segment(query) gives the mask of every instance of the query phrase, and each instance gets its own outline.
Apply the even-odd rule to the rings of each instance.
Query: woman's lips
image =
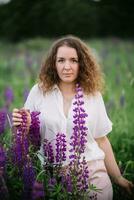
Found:
[[[65,76],[71,76],[73,74],[62,74]]]

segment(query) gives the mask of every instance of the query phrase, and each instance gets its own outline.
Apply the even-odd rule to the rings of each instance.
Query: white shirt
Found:
[[[75,99],[72,100],[72,103],[68,113],[68,117],[65,116],[63,109],[63,97],[61,91],[56,84],[51,91],[44,94],[37,84],[32,87],[32,88],[25,103],[24,107],[32,111],[40,111],[41,113],[39,117],[41,124],[41,140],[43,144],[44,137],[45,138],[51,141],[54,146],[55,144],[55,137],[58,132],[62,132],[66,135],[67,145],[67,159],[64,163],[65,165],[69,163],[69,149],[71,148],[69,144],[73,126],[73,102]],[[87,140],[86,147],[84,155],[87,161],[99,159],[104,159],[105,155],[102,149],[98,145],[95,139],[106,135],[112,130],[112,123],[108,117],[106,111],[103,99],[101,93],[97,91],[96,95],[84,95],[84,103],[83,107],[88,115],[86,119],[86,126],[88,129]]]

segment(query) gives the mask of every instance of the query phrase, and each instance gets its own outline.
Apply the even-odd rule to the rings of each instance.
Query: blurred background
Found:
[[[104,95],[104,99],[108,114],[113,124],[113,130],[109,135],[116,158],[122,173],[125,177],[134,182],[134,119],[134,45],[134,9],[132,0],[73,0],[20,0],[0,0],[0,143],[9,148],[10,128],[10,122],[7,118],[7,112],[11,121],[11,112],[14,107],[22,107],[32,86],[36,81],[38,72],[40,68],[42,60],[53,41],[57,38],[64,35],[72,34],[81,38],[91,47],[103,70],[105,75],[106,89]],[[124,191],[114,184],[114,200],[121,199],[133,199],[125,195]]]
[[[134,28],[133,24],[134,20],[134,16],[133,1],[131,0],[124,1],[124,0],[82,0],[56,0],[58,1],[52,0],[28,0],[30,1],[23,0],[19,1],[15,0],[1,0],[0,13],[0,34],[1,38],[4,38],[12,41],[16,41],[28,38],[39,37],[54,37],[70,33],[86,38],[97,37],[102,37],[113,36],[127,38],[133,38],[134,32]]]

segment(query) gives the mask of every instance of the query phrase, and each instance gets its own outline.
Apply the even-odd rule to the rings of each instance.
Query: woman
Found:
[[[39,77],[38,84],[34,85],[30,92],[30,93],[24,106],[28,110],[33,111],[37,110],[41,112],[40,116],[41,126],[41,137],[43,143],[44,137],[52,141],[55,137],[55,133],[60,132],[66,133],[67,139],[69,139],[72,128],[72,104],[75,94],[75,89],[76,83],[79,83],[84,92],[84,104],[86,112],[88,115],[86,123],[88,130],[87,141],[85,153],[86,160],[88,163],[90,171],[90,182],[102,189],[102,192],[97,194],[98,200],[111,200],[113,197],[113,192],[110,177],[115,181],[115,183],[124,188],[130,195],[133,184],[122,176],[115,159],[110,142],[107,137],[107,135],[112,129],[112,124],[106,113],[105,107],[101,93],[103,84],[102,74],[98,64],[92,55],[89,48],[78,38],[71,36],[67,36],[56,41],[53,45],[45,61],[42,65]],[[21,115],[18,113],[19,109],[13,109],[13,125],[16,126],[20,125],[22,121]],[[27,126],[30,127],[31,120],[29,112],[27,111],[28,119]],[[68,161],[64,164],[67,165]]]

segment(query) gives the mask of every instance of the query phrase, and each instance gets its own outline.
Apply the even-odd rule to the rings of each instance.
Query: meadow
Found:
[[[124,40],[117,38],[107,38],[103,39],[98,39],[84,40],[91,47],[103,70],[105,79],[105,91],[103,95],[108,114],[113,124],[113,130],[108,136],[111,142],[116,159],[123,175],[125,177],[134,182],[134,119],[133,121],[134,113],[134,61],[133,57],[134,47],[134,40]],[[4,110],[7,111],[11,121],[11,113],[13,108],[22,108],[30,89],[37,79],[37,75],[41,65],[42,60],[53,40],[37,38],[37,39],[26,40],[18,43],[0,42],[0,112]],[[0,144],[4,146],[7,150],[10,146],[11,136],[11,128],[8,118],[3,126],[3,122],[0,122],[0,130],[4,130],[0,134]],[[114,192],[114,200],[125,199],[123,200],[134,199],[126,196],[124,191],[115,184],[113,182]],[[1,116],[0,120],[2,120]]]

